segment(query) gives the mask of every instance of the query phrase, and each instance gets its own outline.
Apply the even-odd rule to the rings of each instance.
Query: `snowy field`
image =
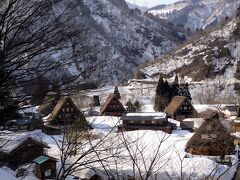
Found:
[[[95,174],[96,172],[104,176],[104,172],[103,165],[112,173],[118,171],[119,173],[118,179],[132,175],[133,169],[131,155],[134,155],[139,166],[141,173],[144,175],[150,166],[153,159],[157,157],[154,165],[151,170],[155,175],[149,179],[156,178],[160,180],[168,180],[180,177],[181,175],[185,179],[192,177],[192,179],[204,179],[210,174],[216,177],[223,173],[225,174],[219,179],[231,179],[236,169],[236,165],[229,169],[229,167],[224,165],[220,165],[216,163],[209,157],[202,157],[196,156],[192,158],[185,158],[186,154],[184,150],[187,142],[193,135],[191,132],[179,129],[175,131],[171,134],[167,134],[161,131],[157,131],[145,130],[117,133],[116,125],[121,123],[119,118],[106,116],[94,116],[86,118],[92,125],[94,129],[90,130],[92,134],[98,135],[99,139],[93,140],[93,144],[98,142],[101,138],[105,137],[105,141],[101,146],[106,148],[106,152],[99,155],[104,157],[114,151],[114,148],[117,147],[118,155],[117,157],[112,157],[103,162],[103,164],[96,163],[91,164],[98,170],[94,171],[89,168],[83,169],[80,171],[73,174],[82,178],[89,177]],[[28,137],[28,136],[37,138],[51,147],[47,152],[48,155],[60,159],[60,152],[56,142],[62,142],[62,136],[54,136],[52,137],[43,133],[39,129],[31,132],[13,133],[7,135],[7,138],[12,137],[14,140]],[[15,179],[15,172],[5,168],[1,168],[0,173],[7,180]],[[20,179],[26,180],[35,179],[30,172],[30,175]],[[79,154],[69,159],[69,163],[73,161],[82,154]],[[97,158],[93,152],[88,158],[92,159]],[[128,149],[123,144],[123,142],[129,142]],[[236,162],[236,158],[232,157],[233,163]],[[61,165],[58,162],[58,167]]]

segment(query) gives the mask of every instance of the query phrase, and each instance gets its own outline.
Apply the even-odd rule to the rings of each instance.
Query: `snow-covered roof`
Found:
[[[0,135],[0,142],[1,146],[3,146],[0,151],[6,153],[10,153],[15,149],[18,147],[25,141],[29,138],[30,138],[37,142],[42,143],[41,138],[41,130],[34,130],[36,131],[26,132],[13,133],[9,131],[2,131]]]
[[[164,118],[166,117],[166,113],[160,112],[153,113],[155,112],[151,113],[152,112],[147,113],[143,112],[145,113],[128,113],[124,115],[128,117],[132,117],[136,116],[136,117],[140,116],[144,117],[145,116],[155,117]]]
[[[194,128],[199,128],[202,124],[204,121],[204,119],[202,118],[189,118],[182,120],[185,122],[193,122],[194,124]]]
[[[52,114],[49,114],[41,119],[43,119],[43,121],[47,121],[51,115]]]
[[[233,122],[240,123],[240,119],[236,119],[232,121],[235,121]]]
[[[19,111],[20,114],[31,113],[37,114],[39,112],[37,110],[38,106],[25,106],[21,107],[21,109]]]
[[[240,132],[235,132],[237,133],[232,133],[233,136],[240,139]]]

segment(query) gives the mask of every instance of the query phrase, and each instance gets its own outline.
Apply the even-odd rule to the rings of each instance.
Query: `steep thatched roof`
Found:
[[[102,113],[106,111],[108,107],[111,102],[111,101],[116,100],[118,104],[119,104],[121,109],[123,110],[121,111],[126,111],[124,107],[117,97],[116,96],[115,94],[110,94],[103,105],[102,106],[100,110],[101,114]]]
[[[165,109],[164,111],[168,114],[172,115],[173,116],[179,109],[186,100],[188,101],[188,99],[186,97],[182,96],[175,96],[170,103]]]
[[[60,95],[58,93],[54,92],[48,92],[42,103],[37,109],[37,111],[45,116],[49,115],[53,110],[53,109],[55,106],[57,102],[60,98]]]
[[[77,108],[75,104],[70,97],[62,97],[57,103],[52,112],[50,118],[53,119],[56,117],[57,117],[63,106],[64,105],[67,103],[70,103],[75,110],[76,113],[79,114],[80,114],[80,112],[78,108]]]
[[[216,151],[217,148],[231,148],[233,141],[233,139],[228,129],[225,125],[219,118],[218,114],[217,113],[212,113],[208,118],[207,117],[203,123],[195,133],[186,144],[186,149],[193,148],[199,148],[209,146],[207,147],[212,148],[212,151]]]

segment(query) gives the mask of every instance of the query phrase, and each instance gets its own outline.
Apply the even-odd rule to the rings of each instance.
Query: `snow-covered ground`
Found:
[[[86,118],[92,125],[94,129],[90,131],[94,134],[98,134],[99,138],[107,136],[102,146],[106,148],[107,155],[116,147],[120,147],[117,159],[117,169],[114,162],[116,162],[116,158],[111,158],[103,162],[106,167],[111,171],[118,170],[123,176],[132,175],[133,168],[130,153],[134,154],[137,159],[138,164],[143,174],[147,171],[145,168],[150,166],[151,161],[156,155],[157,157],[152,173],[157,174],[155,177],[160,180],[164,179],[169,180],[175,177],[178,177],[182,174],[185,180],[191,176],[195,179],[201,179],[211,173],[217,176],[226,171],[228,172],[220,178],[223,179],[228,179],[233,176],[236,168],[235,166],[228,170],[228,166],[218,164],[209,158],[207,157],[198,157],[186,158],[185,147],[186,144],[193,134],[191,132],[179,129],[170,134],[159,131],[143,130],[118,133],[116,127],[121,122],[119,118],[107,116],[94,116]],[[46,153],[51,156],[59,159],[60,153],[59,148],[55,142],[61,142],[63,136],[56,136],[52,137],[43,133],[38,130],[31,132],[25,132],[14,134],[14,133],[10,136],[24,137],[29,136],[37,138],[51,147]],[[94,174],[94,171],[87,169],[75,173],[75,175],[81,177],[81,178],[88,177]],[[10,180],[14,178],[14,174],[9,174],[5,169],[0,169],[0,175],[4,175],[4,177],[9,177]],[[103,171],[102,164],[94,163],[92,165]],[[129,152],[125,146],[122,146],[123,142],[129,142]],[[89,154],[89,158],[96,158],[95,153]],[[80,155],[78,155],[72,159],[69,159],[70,162],[75,160]],[[24,178],[27,180],[32,178],[32,174]],[[234,156],[232,158],[233,162],[237,162]],[[98,138],[92,142],[97,142]],[[106,157],[106,154],[102,155]]]
[[[113,151],[114,147],[120,147],[118,157],[113,158],[113,157],[103,162],[104,164],[112,173],[118,171],[123,176],[132,175],[133,169],[130,153],[136,153],[135,156],[138,162],[140,170],[144,173],[155,155],[158,157],[152,172],[157,176],[153,176],[160,180],[168,180],[176,178],[183,175],[186,180],[191,176],[194,179],[202,179],[210,173],[213,175],[218,176],[224,172],[228,171],[219,179],[226,180],[232,177],[237,167],[233,166],[230,170],[228,166],[218,164],[210,157],[202,157],[196,156],[186,158],[185,146],[189,139],[192,137],[193,133],[178,128],[171,134],[167,134],[161,131],[142,130],[119,133],[117,131],[117,125],[121,124],[121,119],[117,117],[103,116],[89,116],[88,114],[87,119],[92,126],[91,134],[95,135],[99,138],[93,140],[93,143],[97,143],[102,138],[106,136],[105,140],[101,145],[106,148],[106,152],[100,156],[107,156]],[[127,86],[117,86],[121,95],[121,102],[125,105],[128,100],[134,101],[138,100],[142,106],[142,112],[154,112],[153,105],[157,81],[153,79],[146,80],[131,80]],[[38,130],[30,132],[8,133],[7,137],[18,137],[18,138],[30,136],[31,137],[37,138],[50,147],[47,151],[47,154],[51,156],[59,159],[60,151],[57,144],[62,142],[62,136],[50,136],[45,134]],[[89,97],[96,95],[100,95],[101,104],[103,104],[109,94],[114,92],[114,86],[107,86],[99,89],[86,91],[83,93]],[[219,106],[218,104],[208,105],[198,104],[194,104],[194,106],[198,112],[203,112],[210,109],[215,111]],[[93,176],[95,172],[90,169],[85,169],[73,174],[82,178]],[[93,163],[92,166],[98,169],[97,173],[104,174],[103,165],[98,163]],[[91,153],[88,158],[91,159],[97,158],[95,153]],[[128,149],[121,144],[126,141],[130,144]],[[80,155],[78,155],[69,159],[70,164]],[[29,180],[34,178],[32,174],[30,174],[24,179]],[[179,122],[169,118],[169,121],[175,123],[179,126]],[[234,164],[237,160],[235,156],[231,156],[233,162]],[[0,174],[5,174],[10,172],[3,169]],[[95,106],[94,111],[99,112],[100,108]],[[9,174],[15,177],[15,172]],[[118,166],[116,170],[116,160]],[[58,167],[60,167],[60,163],[58,163]],[[89,148],[87,146],[83,148]]]

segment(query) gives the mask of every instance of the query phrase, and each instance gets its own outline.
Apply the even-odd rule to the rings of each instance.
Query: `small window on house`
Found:
[[[145,121],[143,120],[139,121],[142,123],[140,124],[145,124]]]
[[[72,113],[74,111],[72,107],[71,110]]]
[[[184,106],[184,110],[187,110],[187,106]]]
[[[133,120],[129,120],[129,123],[132,124],[135,122]]]
[[[65,112],[65,109],[63,107],[62,112]]]
[[[59,115],[59,119],[60,118],[63,116]]]
[[[66,108],[66,112],[69,112],[69,108]]]
[[[191,110],[191,106],[189,106],[188,109]]]

